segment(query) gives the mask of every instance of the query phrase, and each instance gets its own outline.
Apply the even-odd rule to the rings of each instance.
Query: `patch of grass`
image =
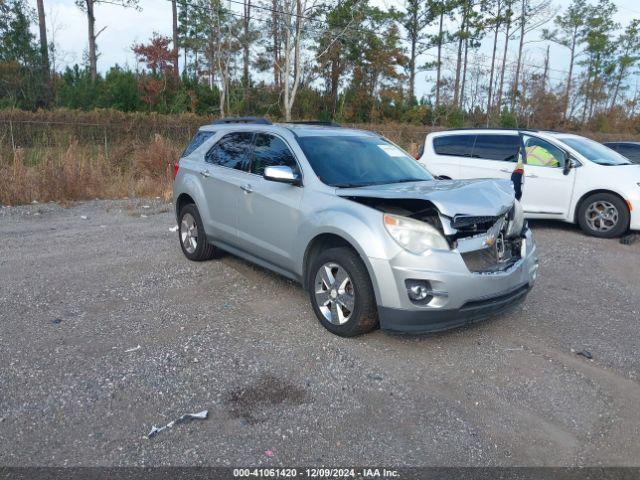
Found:
[[[173,163],[178,159],[181,149],[157,134],[150,143],[114,145],[109,153],[93,145],[81,145],[73,139],[65,147],[48,147],[18,148],[14,151],[5,149],[0,152],[0,204],[9,205],[52,201],[65,202],[103,198],[115,198],[145,196],[151,197],[160,196],[167,201],[171,196]]]

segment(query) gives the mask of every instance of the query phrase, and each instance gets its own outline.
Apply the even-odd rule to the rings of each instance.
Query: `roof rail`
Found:
[[[471,127],[450,128],[442,130],[447,132],[451,131],[470,130],[486,130],[509,131],[538,131],[540,130],[528,128],[518,128],[496,127],[488,127],[484,126],[476,127],[471,126]]]
[[[212,125],[231,124],[255,124],[272,125],[272,122],[262,117],[229,117],[216,120],[211,123]]]
[[[341,125],[335,122],[331,121],[310,120],[312,121],[292,121],[286,122],[284,123],[290,124],[311,125],[324,126],[341,127]]]

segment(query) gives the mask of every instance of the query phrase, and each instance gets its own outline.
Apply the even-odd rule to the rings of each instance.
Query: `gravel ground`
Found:
[[[640,326],[640,246],[584,237],[575,227],[546,223],[534,224],[541,260],[540,279],[521,310],[465,329],[415,337],[378,331],[352,340],[332,336],[316,321],[303,290],[296,284],[229,255],[211,262],[191,263],[181,254],[170,207],[158,200],[92,201],[65,208],[52,203],[0,209],[0,465],[236,465],[385,465],[394,466],[445,465],[640,465]],[[153,425],[162,426],[184,414],[209,409],[209,418],[179,425],[146,439]],[[574,353],[584,349],[594,354],[592,361]]]

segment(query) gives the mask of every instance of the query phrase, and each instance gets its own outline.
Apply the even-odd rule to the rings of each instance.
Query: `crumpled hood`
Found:
[[[421,199],[430,201],[437,207],[441,214],[450,217],[457,215],[484,216],[497,216],[503,213],[513,205],[514,199],[514,190],[511,181],[499,179],[475,179],[473,180],[434,180],[371,186],[367,187],[336,189],[336,194],[343,197],[360,197],[392,199]]]

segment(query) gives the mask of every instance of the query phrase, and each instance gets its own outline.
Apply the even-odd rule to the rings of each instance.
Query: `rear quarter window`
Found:
[[[193,138],[184,151],[182,155],[184,157],[189,155],[200,146],[207,140],[213,136],[216,133],[212,131],[200,131],[195,134]]]
[[[475,139],[475,135],[442,135],[433,139],[433,144],[434,150],[438,155],[470,157]]]

